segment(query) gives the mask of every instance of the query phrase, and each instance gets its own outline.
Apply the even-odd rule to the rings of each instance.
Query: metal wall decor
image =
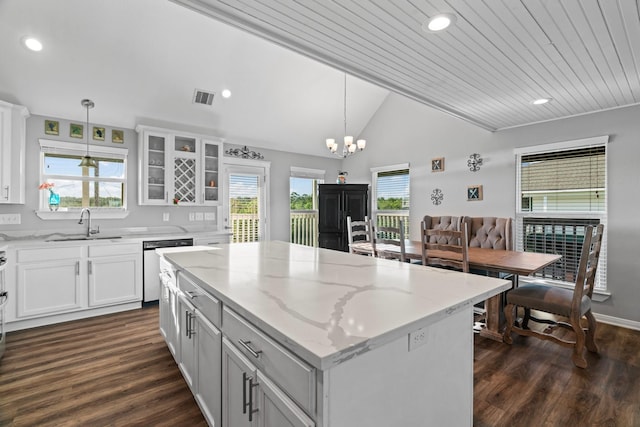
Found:
[[[483,164],[483,160],[478,153],[474,153],[469,156],[468,165],[468,166],[472,172],[476,172],[480,170],[480,166]]]
[[[434,189],[431,195],[431,199],[433,204],[435,205],[439,205],[441,204],[444,197],[444,195],[441,189],[435,188],[437,189]]]
[[[245,159],[261,160],[265,158],[262,154],[252,150],[249,150],[246,145],[241,148],[228,149],[225,153],[228,155]]]

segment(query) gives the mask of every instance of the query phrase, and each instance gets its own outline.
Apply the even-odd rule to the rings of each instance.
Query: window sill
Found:
[[[68,209],[70,210],[47,211],[41,210],[35,211],[35,213],[41,220],[79,220],[81,209]],[[92,219],[121,219],[125,218],[129,215],[129,211],[122,209],[91,209],[91,215]]]
[[[532,278],[520,277],[519,280],[520,283],[542,284],[555,287],[567,289],[574,289],[574,285],[565,284],[544,280],[536,279]],[[603,302],[610,298],[612,294],[604,289],[594,289],[592,297],[592,301],[597,302]]]

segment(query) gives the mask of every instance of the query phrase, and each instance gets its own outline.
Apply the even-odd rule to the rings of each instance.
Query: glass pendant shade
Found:
[[[91,167],[96,168],[97,166],[97,164],[94,159],[87,155],[88,156],[83,156],[79,165],[77,166],[84,167]]]

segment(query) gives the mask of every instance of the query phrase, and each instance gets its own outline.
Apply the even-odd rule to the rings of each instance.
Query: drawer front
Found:
[[[182,274],[178,273],[178,286],[188,300],[192,304],[214,325],[219,328],[221,324],[221,302],[206,292],[192,281],[191,279]]]
[[[225,305],[223,309],[223,332],[245,356],[290,396],[294,400],[310,414],[315,414],[315,394],[316,390],[315,377],[315,369],[295,356]]]
[[[125,244],[107,244],[89,245],[88,251],[90,257],[107,256],[131,254],[137,255],[142,253],[142,248],[140,244],[136,243],[129,243]]]
[[[71,246],[67,247],[46,248],[22,249],[17,250],[17,262],[38,262],[67,259],[79,259],[82,255],[82,246]]]

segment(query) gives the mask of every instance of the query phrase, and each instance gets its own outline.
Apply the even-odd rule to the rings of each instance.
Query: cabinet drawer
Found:
[[[38,262],[67,259],[79,259],[82,255],[82,246],[72,246],[70,247],[42,248],[24,249],[17,250],[17,262],[21,263],[24,262]]]
[[[185,295],[190,302],[192,304],[215,326],[219,328],[221,323],[221,302],[214,297],[206,292],[187,277],[184,274],[178,273],[178,287]]]
[[[225,306],[222,315],[223,332],[243,354],[302,407],[311,414],[315,413],[315,369],[292,354],[231,309]]]
[[[142,246],[138,243],[128,243],[126,244],[107,244],[89,245],[88,251],[89,257],[108,256],[119,255],[132,254],[137,255],[138,253],[142,254]]]

